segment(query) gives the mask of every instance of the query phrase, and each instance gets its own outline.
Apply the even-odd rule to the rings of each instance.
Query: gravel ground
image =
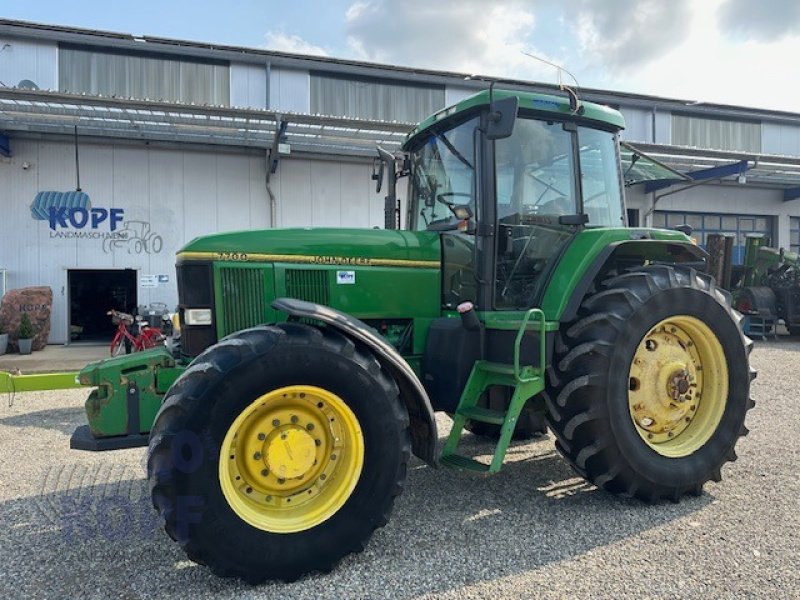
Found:
[[[800,441],[797,435],[800,343],[782,341],[757,344],[752,363],[760,372],[752,393],[758,405],[747,417],[752,433],[738,444],[739,461],[724,467],[722,484],[708,484],[702,497],[652,507],[611,496],[578,479],[556,452],[550,438],[512,447],[504,471],[490,478],[448,470],[434,471],[414,459],[404,494],[398,501],[389,525],[376,533],[364,554],[347,558],[330,575],[307,577],[293,584],[270,584],[258,587],[214,577],[207,569],[192,564],[158,526],[148,498],[143,466],[144,448],[99,454],[68,450],[68,436],[83,420],[83,395],[80,391],[25,394],[0,409],[0,598],[146,598],[157,597],[196,598],[490,598],[513,597],[562,598],[800,598],[800,477]],[[492,447],[473,438],[466,445],[479,454],[489,454]],[[449,429],[449,419],[440,417],[441,434]]]

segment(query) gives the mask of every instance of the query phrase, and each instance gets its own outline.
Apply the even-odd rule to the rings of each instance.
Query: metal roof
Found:
[[[80,135],[113,138],[265,148],[271,147],[280,122],[286,123],[285,136],[293,151],[313,153],[362,156],[374,156],[376,144],[391,149],[398,148],[413,124],[393,123],[336,117],[210,106],[197,106],[15,89],[0,88],[0,129],[9,132],[28,132],[46,134],[72,134],[76,126]]]
[[[213,106],[201,106],[5,88],[0,88],[0,132],[72,135],[76,126],[81,136],[267,149],[272,147],[281,123],[285,124],[285,140],[294,152],[339,156],[374,157],[377,144],[391,150],[399,148],[414,124],[313,115]],[[711,150],[669,145],[627,142],[632,147],[674,170],[687,173],[747,160],[746,176],[748,184],[785,189],[800,188],[800,157]],[[736,181],[732,177],[722,181]]]
[[[331,57],[306,55],[254,48],[131,34],[47,24],[0,18],[0,34],[15,37],[42,39],[86,45],[192,57],[199,57],[309,70],[316,70],[369,77],[398,79],[422,83],[456,86],[479,91],[498,78],[485,75],[392,65]],[[594,88],[580,88],[581,98],[593,102],[649,109],[673,111],[691,115],[704,115],[735,119],[771,121],[800,124],[800,113],[705,102]],[[513,89],[550,93],[558,92],[558,85],[517,79],[502,79],[504,86]]]
[[[780,187],[800,185],[800,157],[743,152],[709,150],[690,147],[630,142],[630,145],[642,151],[684,174],[741,161],[747,161],[748,165],[746,176],[748,182]]]

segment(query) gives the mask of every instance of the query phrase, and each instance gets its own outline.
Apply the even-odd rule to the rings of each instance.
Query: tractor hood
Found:
[[[255,230],[215,234],[194,239],[178,252],[178,262],[199,260],[249,262],[279,262],[330,265],[338,264],[359,266],[409,266],[438,268],[440,264],[440,245],[438,233],[422,232],[372,229],[314,228]]]

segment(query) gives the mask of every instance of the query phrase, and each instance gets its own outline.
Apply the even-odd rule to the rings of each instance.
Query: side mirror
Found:
[[[373,159],[373,171],[371,177],[372,180],[376,181],[376,193],[380,192],[382,187],[384,172],[384,162],[380,156]]]
[[[515,95],[501,99],[492,101],[489,110],[489,117],[486,132],[487,139],[494,140],[506,138],[512,135],[518,112],[518,99]]]
[[[471,207],[468,205],[448,205],[451,211],[458,220],[462,221],[471,219],[474,216]]]

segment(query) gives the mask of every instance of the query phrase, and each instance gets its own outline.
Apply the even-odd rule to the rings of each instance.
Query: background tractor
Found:
[[[499,471],[513,435],[529,436],[546,423],[561,454],[583,477],[606,491],[652,502],[700,494],[707,480],[719,481],[721,466],[731,459],[750,406],[750,347],[728,295],[704,272],[707,255],[682,232],[626,228],[618,140],[624,122],[618,111],[570,98],[489,89],[441,111],[416,126],[397,155],[382,151],[374,177],[388,186],[385,230],[311,229],[249,231],[211,235],[191,241],[177,256],[181,344],[89,365],[80,375],[81,384],[98,387],[87,400],[88,426],[75,431],[73,447],[95,450],[148,444],[148,472],[153,500],[168,532],[192,558],[222,576],[238,576],[252,582],[329,570],[345,555],[363,549],[375,529],[386,524],[395,498],[402,492],[411,453],[430,464],[490,473]],[[485,464],[457,452],[464,427],[497,440],[493,459]],[[449,412],[455,423],[443,447],[439,447],[434,411]],[[397,182],[409,177],[405,229],[398,229]]]

